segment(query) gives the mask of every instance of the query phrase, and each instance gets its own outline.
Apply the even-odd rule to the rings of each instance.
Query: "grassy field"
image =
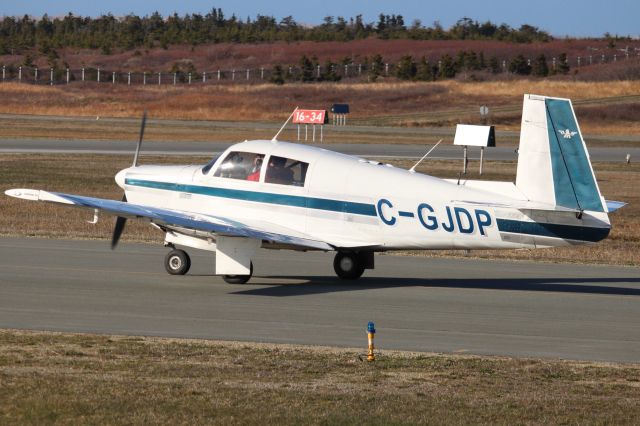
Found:
[[[85,140],[130,141],[133,150],[140,131],[140,118],[134,119],[112,118],[89,119],[85,118],[61,119],[45,116],[0,115],[0,138],[17,139],[45,139],[54,148],[58,140]],[[248,122],[182,121],[152,119],[147,121],[144,138],[146,148],[152,150],[154,141],[224,142],[233,143],[245,140],[262,139],[271,139],[283,123],[267,122],[252,123]],[[338,129],[331,125],[324,127],[324,143],[409,144],[434,144],[444,136],[433,134],[428,134],[419,128],[405,129],[397,133],[364,131],[360,128],[345,127]],[[597,140],[598,147],[604,144],[614,146],[634,146],[638,143],[611,138],[607,140]],[[279,139],[289,141],[297,140],[296,125],[291,124],[280,134]],[[499,135],[500,146],[517,144],[516,137],[512,136],[506,137]],[[451,135],[445,137],[445,141],[452,142],[455,126],[451,126]],[[308,128],[308,140],[312,142],[312,128]],[[301,128],[301,139],[304,140],[304,128]],[[319,128],[315,140],[320,141]]]
[[[30,332],[3,330],[0,334],[0,424],[150,424],[283,424],[582,424],[637,424],[640,419],[640,367],[636,364],[616,364],[381,351],[374,362],[361,362],[357,350],[207,341]]]
[[[530,259],[553,262],[601,263],[640,266],[640,192],[637,188],[637,183],[640,179],[640,163],[595,163],[595,168],[601,190],[608,199],[626,201],[629,205],[612,215],[613,230],[607,240],[594,245],[539,250],[473,251],[469,253],[458,251],[432,251],[409,253],[424,256],[474,256],[486,258],[517,259]],[[0,157],[0,181],[3,189],[22,187],[74,193],[114,199],[119,199],[123,194],[112,178],[117,171],[130,165],[130,157],[110,155],[61,155],[5,154]],[[91,212],[42,203],[34,203],[2,196],[0,200],[0,235],[65,238],[110,239],[114,218],[104,216],[95,226],[86,223],[93,218]],[[122,240],[162,243],[163,234],[146,224],[130,220]],[[440,177],[456,178],[460,168],[460,161],[440,161],[426,160],[417,170]],[[515,162],[486,162],[484,179],[511,181],[515,178]],[[176,162],[175,158],[142,156],[141,164]],[[201,157],[181,157],[179,161],[188,164],[205,164],[208,158]],[[407,161],[393,161],[396,166],[408,168],[413,164]],[[471,173],[470,178],[479,178]],[[475,173],[474,165],[470,170]]]
[[[148,109],[150,116],[156,118],[198,120],[283,121],[294,107],[309,108],[329,108],[332,103],[348,102],[351,107],[350,119],[353,123],[410,126],[450,126],[459,122],[474,122],[479,120],[478,107],[487,104],[493,112],[490,121],[499,124],[499,130],[519,130],[522,94],[531,93],[572,98],[578,104],[588,102],[576,108],[579,119],[583,108],[589,119],[580,121],[584,133],[599,134],[613,133],[640,135],[640,81],[585,82],[530,80],[515,80],[494,82],[466,82],[448,81],[431,83],[401,82],[370,84],[365,83],[349,84],[289,84],[282,87],[269,84],[246,85],[166,86],[128,86],[103,84],[93,84],[49,87],[14,83],[0,84],[0,113],[103,117],[141,117],[143,109]]]

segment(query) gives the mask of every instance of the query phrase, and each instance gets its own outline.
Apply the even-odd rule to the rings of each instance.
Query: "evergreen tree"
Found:
[[[34,67],[33,57],[29,54],[28,54],[24,57],[22,65],[25,67]]]
[[[417,68],[415,78],[421,81],[433,81],[435,73],[433,67],[429,63],[424,56],[423,56],[419,62],[418,61]]]
[[[485,54],[481,51],[478,56],[478,62],[479,69],[484,69],[487,67],[484,55]]]
[[[281,65],[275,65],[272,71],[270,79],[271,82],[278,85],[283,85],[285,82],[283,69]]]
[[[526,60],[523,55],[519,54],[514,58],[510,61],[508,68],[509,72],[516,74],[523,75],[529,75],[531,72],[531,66],[529,66]]]
[[[368,75],[370,81],[374,83],[382,73],[384,69],[384,62],[382,56],[377,54],[372,57]]]
[[[545,77],[549,75],[549,70],[545,55],[541,53],[533,62],[531,68],[531,74],[537,77]]]
[[[403,80],[408,80],[413,79],[416,74],[416,64],[413,60],[412,55],[404,55],[399,61],[396,65],[395,74],[396,77]]]
[[[337,74],[336,69],[337,65],[330,60],[327,60],[324,65],[323,69],[323,73],[321,75],[321,80],[327,81],[336,82],[341,80],[341,76]]]
[[[558,58],[557,67],[557,73],[565,75],[569,73],[570,69],[566,53],[561,53]]]
[[[490,71],[494,74],[497,74],[501,72],[501,68],[500,65],[498,58],[496,56],[492,56],[489,61],[489,67]]]
[[[454,78],[456,74],[456,69],[455,64],[453,59],[450,55],[446,54],[442,56],[439,64],[438,77],[441,79],[445,79]]]
[[[301,76],[301,82],[309,82],[314,80],[314,66],[311,60],[305,55],[303,55],[300,60]]]

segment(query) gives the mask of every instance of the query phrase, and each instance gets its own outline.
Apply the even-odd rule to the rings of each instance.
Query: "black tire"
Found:
[[[174,249],[167,254],[165,258],[165,268],[168,273],[172,275],[183,275],[187,273],[190,268],[191,264],[190,258],[186,252],[182,250]]]
[[[343,279],[354,280],[359,278],[363,273],[365,268],[359,256],[355,253],[338,252],[334,259],[334,269],[338,277]]]
[[[250,274],[248,275],[224,275],[222,276],[224,281],[230,284],[244,284],[248,282],[252,276],[253,272],[253,265],[251,261],[250,264]]]

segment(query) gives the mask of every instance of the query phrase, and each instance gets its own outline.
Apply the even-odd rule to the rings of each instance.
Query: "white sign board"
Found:
[[[461,124],[457,124],[456,131],[453,145],[486,147],[495,147],[495,133],[494,126],[467,125]]]

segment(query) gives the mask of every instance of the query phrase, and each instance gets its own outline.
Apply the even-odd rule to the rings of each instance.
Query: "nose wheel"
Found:
[[[168,273],[172,275],[183,275],[187,273],[190,268],[191,264],[190,258],[186,252],[178,249],[174,249],[167,254],[165,258],[165,268]]]
[[[366,268],[361,256],[356,253],[338,252],[334,259],[334,269],[339,278],[353,280],[360,278]]]

